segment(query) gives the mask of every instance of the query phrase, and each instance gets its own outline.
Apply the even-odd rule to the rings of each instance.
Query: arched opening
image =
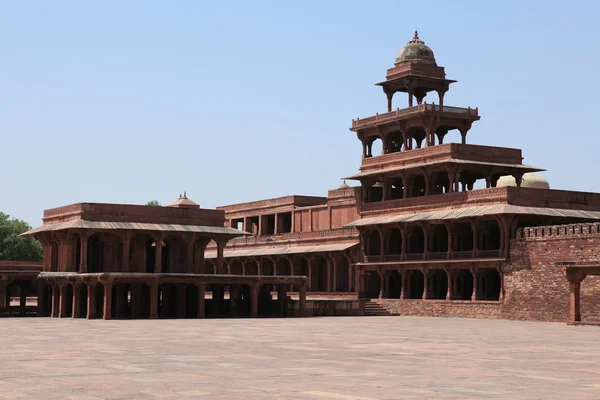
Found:
[[[325,259],[321,256],[316,256],[313,260],[311,266],[311,275],[310,290],[316,292],[323,292],[327,291],[327,263]]]
[[[365,283],[365,292],[364,294],[366,298],[378,298],[380,291],[380,285],[381,285],[379,273],[375,271],[365,271],[365,277],[364,275]]]
[[[473,233],[472,228],[470,223],[466,223],[457,223],[453,230],[453,238],[454,244],[453,249],[453,253],[452,257],[456,259],[465,258],[471,258],[473,247]]]
[[[144,248],[145,248],[145,273],[155,273],[156,258],[155,243],[154,239],[150,238],[146,240]]]
[[[95,314],[96,318],[103,318],[104,314],[104,285],[102,284],[97,284],[94,286],[95,294]]]
[[[171,259],[171,248],[170,244],[165,241],[164,241],[160,244],[162,245],[161,260],[161,267],[163,273],[168,273],[172,272]]]
[[[144,319],[150,319],[151,297],[151,289],[149,285],[143,284],[140,287],[140,294],[139,298],[140,302],[139,307],[139,318]]]
[[[428,282],[428,292],[427,299],[433,299],[442,300],[446,299],[448,286],[448,281],[447,276],[445,271],[440,269],[434,269],[429,271]]]
[[[47,283],[43,283],[41,294],[42,298],[41,300],[42,302],[41,313],[42,311],[42,316],[47,317],[51,316],[52,306],[52,287]]]
[[[185,286],[185,311],[184,318],[196,318],[198,314],[198,287],[195,285],[189,284]]]
[[[402,149],[404,140],[403,137],[402,132],[398,131],[394,132],[389,133],[388,137],[388,141],[387,152],[389,153],[400,152]]]
[[[388,297],[391,298],[396,299],[400,298],[402,287],[402,277],[399,271],[391,271],[388,278]]]
[[[205,260],[204,268],[203,273],[206,274],[215,274],[215,266],[213,262],[208,260]]]
[[[429,256],[430,259],[444,259],[447,257],[448,245],[448,232],[446,226],[443,224],[435,224],[431,225],[429,230],[430,236],[429,245],[430,249]]]
[[[66,304],[65,308],[63,311],[63,317],[72,317],[73,311],[73,301],[74,289],[72,285],[68,284],[65,291],[66,293],[66,300],[65,304]]]
[[[391,180],[390,199],[394,200],[395,199],[402,199],[404,196],[404,183],[402,179],[400,178],[395,178]]]
[[[260,269],[260,275],[263,276],[274,276],[274,267],[273,263],[271,259],[265,258],[261,260]]]
[[[479,252],[480,257],[498,257],[498,251],[500,248],[500,242],[501,234],[499,225],[497,221],[493,220],[489,220],[481,224],[480,229]]]
[[[160,318],[164,319],[173,318],[177,316],[177,285],[164,283],[159,285],[158,292],[159,301],[158,308],[158,313]]]
[[[245,275],[258,275],[258,269],[256,261],[252,260],[248,260],[246,263],[245,268]]]
[[[473,276],[470,270],[466,269],[460,269],[455,271],[453,278],[453,294],[452,298],[459,300],[471,300],[473,292]]]
[[[374,138],[369,147],[370,147],[370,153],[369,151],[370,156],[378,156],[383,154],[383,143],[381,139],[382,138],[376,137],[378,138]]]
[[[233,260],[230,265],[230,274],[233,275],[243,275],[243,266],[240,260]]]
[[[350,291],[350,285],[349,280],[350,280],[348,259],[344,256],[340,256],[337,263],[336,278],[335,287],[334,285],[333,291],[345,292]]]
[[[387,247],[388,255],[396,256],[398,261],[402,253],[402,236],[400,228],[392,228],[389,232],[387,239],[388,239]]]
[[[81,284],[77,286],[78,294],[77,298],[78,304],[79,313],[73,316],[76,318],[82,318],[86,316],[87,312],[88,290],[88,288],[86,284]]]
[[[410,299],[421,299],[423,295],[424,287],[424,278],[423,273],[419,270],[406,270],[407,276],[407,287],[405,291],[405,298]]]
[[[367,250],[367,256],[379,256],[381,253],[381,237],[379,231],[375,229],[367,231],[367,244],[365,247]]]
[[[114,234],[102,232],[92,235],[88,240],[88,249],[87,258],[88,272],[92,273],[122,271],[123,251],[121,238]]]
[[[420,226],[407,226],[406,230],[407,236],[406,243],[407,247],[406,251],[408,260],[422,259],[424,251],[424,237],[423,228]]]
[[[482,274],[481,281],[481,286],[479,292],[479,299],[481,300],[498,301],[500,297],[501,287],[501,279],[499,271],[495,269],[485,269]]]
[[[383,184],[380,182],[376,182],[368,189],[369,191],[369,202],[379,202],[383,200]]]
[[[279,258],[281,259],[277,260],[276,267],[276,275],[281,276],[290,276],[291,274],[291,270],[290,261],[286,258]]]
[[[412,177],[409,191],[410,193],[409,197],[421,197],[426,195],[426,183],[425,178],[422,174],[418,174],[413,176]]]

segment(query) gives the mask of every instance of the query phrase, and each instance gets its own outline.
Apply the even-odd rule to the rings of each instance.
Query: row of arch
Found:
[[[361,238],[367,261],[399,261],[413,259],[433,259],[466,258],[492,256],[498,257],[501,246],[501,228],[497,220],[478,220],[476,225],[470,222],[456,222],[452,224],[433,224],[411,225],[381,229],[367,229],[362,232]]]
[[[307,256],[300,255],[291,257],[268,257],[246,258],[224,259],[224,273],[232,275],[284,276],[308,276],[308,292],[355,292],[355,268],[352,259],[348,254],[337,254],[318,254]],[[216,270],[214,260],[206,260],[205,267],[202,273],[211,274]],[[293,292],[298,288],[291,288]]]
[[[32,279],[15,279],[5,283],[0,281],[0,314],[18,315],[23,316],[34,310],[27,305],[28,299],[32,299],[37,297],[37,287]]]
[[[125,282],[121,283],[99,282],[81,283],[44,284],[39,298],[38,313],[44,316],[58,317],[116,319],[139,319],[160,318],[164,319],[183,318],[263,317],[285,317],[290,315],[291,298],[288,296],[287,285],[261,284],[257,285],[239,284],[219,284],[199,285],[191,283],[161,283]]]
[[[499,301],[502,296],[502,277],[497,268],[463,269],[406,269],[401,270],[375,270],[365,271],[364,282],[364,297],[369,298],[453,300],[480,300]]]

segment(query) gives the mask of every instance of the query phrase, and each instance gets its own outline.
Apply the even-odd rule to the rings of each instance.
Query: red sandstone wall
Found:
[[[394,315],[413,316],[454,317],[474,318],[497,319],[502,318],[502,304],[497,302],[480,302],[460,301],[426,300],[428,301],[416,300],[379,299],[374,301],[382,306],[390,313]]]
[[[504,282],[505,296],[502,312],[504,318],[566,322],[568,316],[569,296],[569,289],[565,268],[556,265],[557,262],[576,261],[593,261],[600,260],[600,236],[597,225],[570,225],[570,232],[567,226],[525,229],[526,234],[518,233],[521,237],[511,241],[510,262],[504,266]],[[582,319],[600,319],[600,277],[587,277],[582,283],[582,294],[581,301]]]

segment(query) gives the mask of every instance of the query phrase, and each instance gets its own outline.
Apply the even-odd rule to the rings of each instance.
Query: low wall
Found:
[[[457,317],[487,319],[498,319],[502,318],[502,303],[481,301],[476,302],[466,301],[424,300],[398,299],[374,299],[370,301],[377,303],[387,310],[391,315],[414,316],[451,317]]]
[[[306,301],[306,317],[315,316],[357,316],[364,315],[364,307],[365,301],[357,299],[345,299],[341,300],[335,299],[313,299]],[[294,315],[299,315],[299,301],[292,301],[290,307],[290,309]]]

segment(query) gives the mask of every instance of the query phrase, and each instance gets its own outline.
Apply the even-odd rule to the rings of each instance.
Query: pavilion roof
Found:
[[[451,220],[473,217],[508,214],[515,215],[535,215],[556,217],[573,218],[588,220],[600,220],[600,211],[593,211],[562,209],[555,208],[533,207],[519,206],[507,204],[495,204],[497,205],[474,206],[452,209],[446,209],[429,212],[396,214],[365,218],[353,221],[343,227],[356,227],[397,223],[405,223],[422,221]]]
[[[187,225],[179,224],[149,223],[125,222],[99,221],[91,221],[79,219],[61,223],[51,224],[45,224],[20,235],[23,236],[30,236],[40,232],[55,231],[70,229],[116,230],[158,231],[167,232],[184,232],[206,234],[218,234],[236,236],[251,235],[248,233],[232,228],[221,226]]]
[[[354,242],[338,243],[334,244],[314,245],[293,246],[283,247],[273,247],[253,249],[231,250],[225,249],[223,258],[246,257],[280,255],[323,252],[342,251],[350,248],[358,244],[358,240]],[[205,259],[212,259],[217,257],[216,251],[205,252]]]
[[[449,158],[449,159],[438,160],[424,163],[420,162],[417,162],[405,165],[395,166],[374,170],[370,169],[366,171],[345,178],[343,179],[357,180],[361,178],[383,174],[391,172],[397,172],[424,167],[437,165],[452,164],[474,165],[498,167],[510,169],[518,169],[524,172],[537,172],[544,171],[544,169],[522,164],[517,164],[499,163]]]

